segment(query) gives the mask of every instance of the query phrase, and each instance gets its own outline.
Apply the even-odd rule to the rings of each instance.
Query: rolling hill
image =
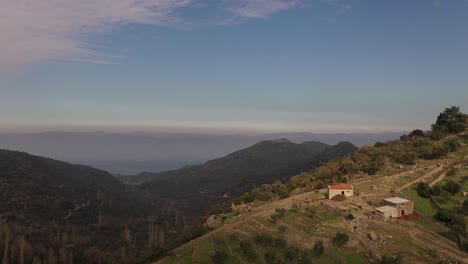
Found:
[[[430,198],[424,198],[417,193],[421,182],[435,189],[447,189],[454,181],[464,188],[468,186],[468,136],[460,135],[459,148],[435,158],[419,158],[412,164],[404,164],[394,161],[393,152],[405,147],[421,144],[422,138],[392,142],[374,147],[363,148],[351,156],[330,161],[313,172],[293,177],[288,184],[294,187],[289,198],[274,196],[267,201],[256,198],[252,203],[240,203],[232,206],[229,210],[209,219],[220,219],[216,226],[211,223],[212,231],[177,248],[156,264],[185,263],[362,263],[467,263],[468,255],[466,245],[467,235],[465,230],[468,219],[465,207],[467,201],[458,190],[453,194],[435,194]],[[330,183],[336,179],[333,173],[344,169],[343,165],[354,159],[359,168],[343,175],[354,188],[356,195],[343,201],[335,201],[326,199],[326,189],[308,191],[308,183],[325,180],[325,171]],[[415,201],[416,214],[409,217],[384,221],[374,213],[376,206],[380,206],[384,198],[398,196]],[[362,171],[367,166],[360,166],[367,160],[382,155],[385,159],[377,172],[369,174]],[[442,142],[448,144],[457,138],[449,137],[442,141],[424,143],[437,146]],[[465,201],[462,208],[459,201]],[[380,153],[373,152],[380,148]]]
[[[325,161],[354,152],[357,148],[348,142],[342,142],[334,146],[330,146],[324,143],[311,141],[297,144],[285,139],[278,139],[259,142],[248,148],[234,152],[222,158],[209,161],[201,165],[189,166],[176,170],[158,173],[145,173],[138,175],[134,178],[131,176],[123,178],[124,181],[132,181],[137,184],[136,188],[149,193],[157,194],[159,198],[176,200],[184,203],[187,208],[192,208],[196,203],[198,212],[201,212],[209,206],[226,198],[235,198],[240,194],[264,183],[271,183],[277,180],[288,180],[291,176],[314,167]]]

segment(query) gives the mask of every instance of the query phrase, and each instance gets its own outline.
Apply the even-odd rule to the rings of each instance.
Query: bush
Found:
[[[449,223],[453,222],[455,215],[453,211],[448,209],[443,208],[439,210],[438,211],[435,216],[436,219],[443,222],[448,223]]]
[[[423,197],[424,198],[429,198],[431,195],[431,189],[428,184],[429,183],[423,182],[419,182],[416,189],[419,196]]]
[[[349,235],[346,233],[341,232],[337,232],[335,236],[335,237],[332,238],[332,242],[334,246],[340,247],[344,246],[349,240]]]
[[[258,259],[259,256],[258,255],[255,249],[253,244],[251,242],[244,240],[242,240],[239,244],[241,250],[249,260],[253,260]]]
[[[420,130],[422,129],[417,129],[415,130],[414,130],[408,134],[408,137],[412,138],[415,137],[425,137],[425,135],[424,131]]]
[[[278,258],[275,251],[268,251],[270,252],[266,252],[264,256],[265,262],[270,264],[270,263],[272,264],[281,263]]]
[[[278,229],[279,233],[283,234],[287,232],[288,228],[287,226],[282,225],[278,227]]]
[[[213,263],[217,264],[221,264],[225,263],[228,258],[228,254],[223,250],[216,250],[213,255],[212,258]]]
[[[461,146],[461,143],[459,139],[457,138],[451,138],[444,141],[444,145],[448,148],[450,152],[454,152],[459,150]]]
[[[250,193],[248,193],[244,195],[243,200],[246,203],[250,203],[254,201],[255,199],[255,197]]]
[[[286,213],[286,209],[282,208],[278,208],[274,210],[276,211],[276,213],[279,218],[283,218],[284,217]]]
[[[401,255],[399,255],[395,256],[395,257],[384,254],[380,262],[382,264],[399,264],[403,263]]]
[[[319,240],[314,243],[313,249],[316,254],[320,256],[321,255],[324,253],[325,247],[323,241]]]
[[[315,186],[315,189],[324,189],[326,186],[326,184],[322,181],[318,181]]]
[[[445,134],[443,132],[439,131],[430,131],[430,134],[429,132],[428,136],[431,140],[436,141],[442,140],[445,136]]]
[[[443,188],[447,191],[453,195],[454,195],[459,192],[460,192],[462,188],[460,184],[452,180],[448,180],[444,186]]]
[[[274,246],[277,248],[282,248],[286,247],[287,243],[285,239],[281,238],[275,238],[274,241]]]
[[[254,239],[256,244],[266,247],[269,247],[274,245],[274,238],[270,235],[265,233],[261,233],[261,234],[256,235]]]
[[[430,190],[430,194],[433,196],[437,196],[441,194],[443,190],[441,186],[437,185],[433,186]]]
[[[347,220],[354,220],[355,218],[353,214],[349,214],[344,218]]]
[[[374,145],[374,147],[378,148],[383,147],[387,146],[386,145],[385,143],[380,142],[376,142]]]

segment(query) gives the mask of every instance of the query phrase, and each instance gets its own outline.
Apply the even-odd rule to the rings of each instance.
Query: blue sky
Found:
[[[426,129],[444,107],[456,105],[468,112],[468,0],[439,1],[419,0],[410,1],[268,0],[211,1],[169,0],[121,0],[119,5],[110,0],[92,1],[23,0],[0,2],[0,13],[0,31],[5,32],[0,38],[6,47],[0,49],[0,131],[89,130],[112,130],[121,131],[148,130],[237,133],[296,131],[318,132],[399,131],[420,128]],[[52,15],[42,16],[40,10],[47,10]]]

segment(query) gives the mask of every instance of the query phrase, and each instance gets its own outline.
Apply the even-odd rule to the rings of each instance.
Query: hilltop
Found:
[[[156,194],[159,198],[175,200],[184,204],[186,212],[195,207],[199,215],[211,205],[217,202],[238,197],[240,194],[264,183],[272,183],[277,180],[286,181],[292,176],[317,166],[322,162],[341,156],[350,154],[357,149],[353,144],[343,142],[333,146],[314,141],[310,141],[299,144],[284,139],[262,141],[247,148],[232,153],[224,157],[212,160],[200,165],[188,166],[176,170],[158,173],[145,173],[132,177],[120,178],[127,182],[133,182],[137,184],[136,188],[145,192]]]
[[[452,126],[455,119],[446,119],[447,108],[438,118],[431,131],[426,132],[415,130],[397,140],[363,147],[350,156],[329,161],[315,170],[292,177],[288,182],[284,183],[285,189],[279,183],[264,185],[243,195],[243,200],[233,205],[230,210],[216,216],[211,216],[207,222],[212,231],[172,251],[170,255],[156,263],[468,263],[468,240],[466,230],[468,219],[468,200],[462,194],[462,190],[468,190],[468,133],[463,131],[466,127],[465,116],[461,116],[463,127]],[[406,217],[383,221],[375,212],[375,208],[382,205],[382,199],[395,196],[406,198],[415,202],[415,213]],[[356,195],[343,201],[335,201],[326,199],[326,184],[345,182],[353,185]]]

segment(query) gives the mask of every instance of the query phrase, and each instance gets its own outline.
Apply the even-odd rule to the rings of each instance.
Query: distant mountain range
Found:
[[[298,144],[285,139],[263,141],[241,150],[232,153],[224,157],[212,160],[200,165],[188,166],[175,170],[157,173],[143,173],[136,176],[120,176],[119,179],[126,183],[137,184],[137,188],[145,192],[157,194],[158,198],[180,201],[188,206],[184,209],[196,208],[201,212],[201,207],[205,207],[222,200],[222,196],[232,198],[256,186],[266,183],[271,183],[277,180],[286,180],[290,177],[304,171],[312,169],[329,160],[354,152],[358,148],[349,142],[342,142],[333,146],[321,142],[311,141]]]
[[[263,134],[251,136],[247,135],[215,135],[180,133],[144,133],[140,132],[130,133],[86,132],[81,133],[59,132],[48,132],[44,133],[18,134],[0,134],[0,148],[23,151],[37,155],[49,157],[73,163],[85,164],[108,171],[114,174],[135,175],[144,171],[157,172],[176,169],[189,164],[199,164],[215,158],[224,156],[237,150],[245,148],[263,140],[271,140],[279,138],[287,138],[293,142],[297,143],[309,141],[317,141],[332,145],[342,141],[348,141],[358,146],[399,138],[402,132],[377,133],[324,134],[304,133],[281,133]]]

